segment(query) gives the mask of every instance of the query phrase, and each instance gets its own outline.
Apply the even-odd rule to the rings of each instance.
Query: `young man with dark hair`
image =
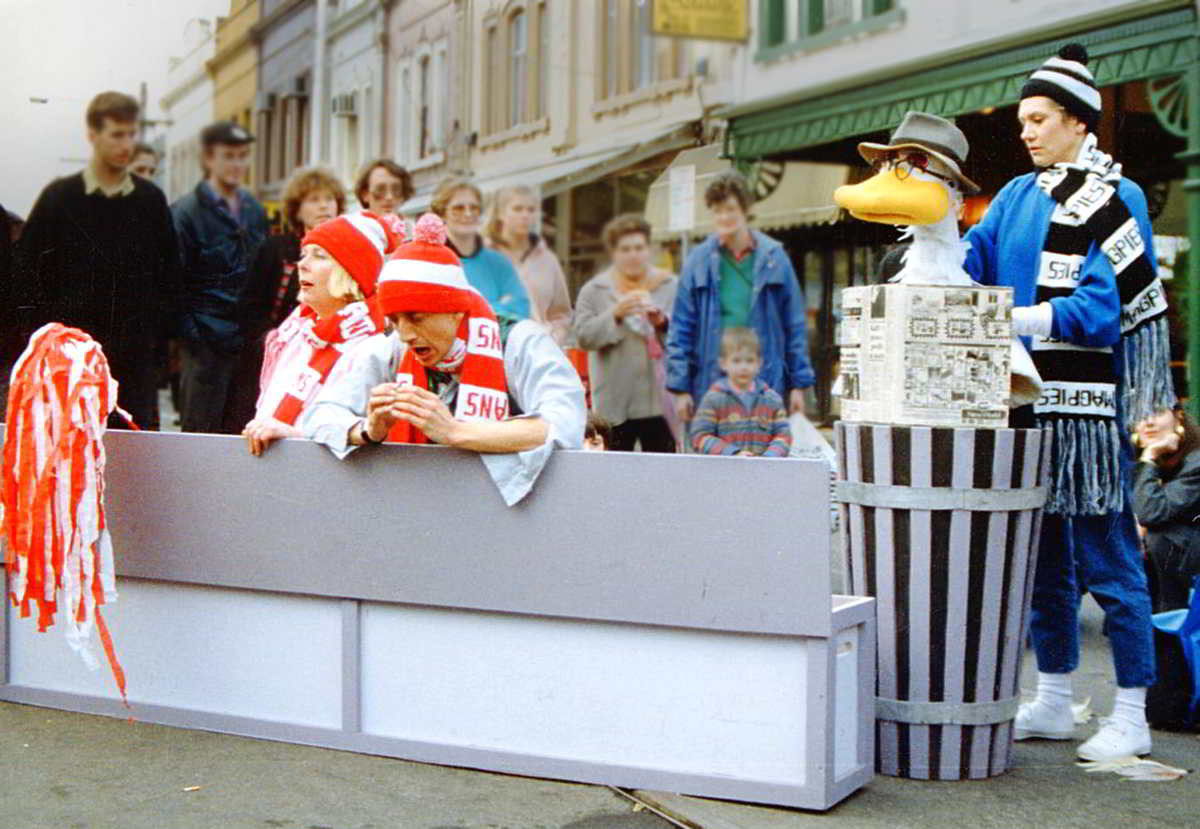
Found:
[[[786,400],[789,412],[805,412],[804,390],[813,385],[815,377],[808,359],[805,300],[789,257],[779,242],[749,227],[750,191],[745,179],[734,171],[718,175],[706,189],[705,201],[713,217],[715,232],[690,253],[681,273],[668,335],[666,388],[674,395],[676,413],[683,423],[691,420],[697,403],[719,376],[721,332],[727,328],[746,327],[753,329],[761,345],[762,365],[757,377]]]
[[[183,286],[181,323],[182,353],[181,384],[181,429],[186,432],[219,432],[236,435],[253,414],[230,405],[231,384],[245,341],[238,319],[238,300],[257,249],[267,236],[267,216],[261,204],[241,185],[248,167],[253,136],[238,124],[218,121],[202,130],[201,140],[206,178],[172,205],[183,265]]]
[[[19,298],[16,324],[25,339],[40,325],[53,321],[84,330],[101,344],[119,389],[118,402],[142,428],[157,424],[156,353],[172,322],[178,294],[178,273],[176,239],[166,198],[158,188],[128,172],[137,136],[139,109],[137,100],[120,92],[104,92],[93,99],[86,112],[87,136],[92,146],[92,159],[81,173],[55,180],[44,189],[30,214],[17,249],[15,290]],[[120,425],[118,417],[109,422]]]
[[[1174,403],[1169,367],[1165,294],[1156,272],[1150,221],[1143,193],[1097,145],[1095,131],[1103,107],[1082,46],[1071,44],[1041,65],[1023,87],[1017,115],[1021,136],[1036,170],[1010,181],[993,199],[982,221],[968,232],[967,271],[981,283],[1013,286],[1012,332],[1025,338],[1043,381],[1043,393],[1023,424],[1053,428],[1052,477],[1039,541],[1030,626],[1038,666],[1037,698],[1021,706],[1014,724],[1014,737],[1068,740],[1074,736],[1071,676],[1080,663],[1078,608],[1082,592],[1090,592],[1105,612],[1117,683],[1113,712],[1076,752],[1083,759],[1096,761],[1149,753],[1152,740],[1145,715],[1146,689],[1155,681],[1155,658],[1149,598],[1130,497],[1128,425]]]

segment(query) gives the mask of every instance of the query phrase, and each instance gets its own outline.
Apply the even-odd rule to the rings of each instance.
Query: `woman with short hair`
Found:
[[[457,254],[469,282],[488,302],[497,316],[513,320],[529,319],[532,315],[529,296],[514,267],[505,255],[485,247],[480,231],[483,196],[479,188],[465,177],[449,176],[440,182],[433,193],[430,210],[445,222],[449,247]]]
[[[298,269],[299,305],[266,339],[260,387],[255,416],[242,430],[252,454],[260,455],[274,439],[304,436],[296,424],[305,407],[313,400],[345,354],[358,343],[383,330],[382,317],[366,300],[372,298],[384,257],[395,249],[398,239],[382,219],[365,212],[338,217],[317,226],[305,235]]]
[[[355,194],[363,209],[381,217],[394,215],[402,218],[400,208],[413,195],[414,191],[411,174],[402,166],[387,158],[378,158],[365,165],[359,175],[355,185]]]
[[[370,337],[357,347],[345,370],[327,384],[305,415],[302,425],[306,435],[325,445],[341,459],[359,446],[384,442],[437,443],[477,452],[507,504],[511,506],[526,496],[554,448],[581,448],[585,421],[584,390],[573,368],[542,326],[534,322],[497,319],[488,303],[466,280],[460,260],[446,244],[445,226],[437,216],[427,213],[416,225],[413,241],[401,246],[382,269],[376,303],[393,328],[390,333]]]
[[[557,256],[551,251],[544,238],[533,231],[541,211],[534,190],[527,185],[517,184],[500,188],[494,195],[492,208],[486,231],[487,243],[494,249],[506,255],[517,271],[530,299],[532,319],[545,323],[557,343],[564,345],[569,330],[572,308],[564,272]]]
[[[592,385],[592,409],[612,424],[611,450],[631,451],[639,442],[643,451],[676,452],[677,436],[673,407],[666,391],[664,357],[670,310],[675,302],[677,276],[651,264],[651,226],[638,214],[624,214],[608,222],[602,236],[612,264],[585,284],[578,295],[572,331],[579,347],[588,351],[588,367]]]

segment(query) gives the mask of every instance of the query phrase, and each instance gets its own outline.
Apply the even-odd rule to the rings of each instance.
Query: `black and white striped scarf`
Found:
[[[1176,402],[1170,372],[1165,292],[1136,221],[1118,194],[1122,166],[1097,148],[1095,135],[1088,133],[1076,162],[1056,164],[1037,174],[1037,185],[1056,202],[1040,258],[1035,303],[1071,294],[1078,285],[1090,244],[1097,243],[1115,271],[1121,303],[1121,340],[1117,347],[1123,361],[1123,377],[1117,378],[1111,348],[1092,348],[1035,336],[1031,353],[1044,382],[1044,392],[1034,409],[1039,423],[1053,427],[1054,477],[1046,510],[1063,515],[1094,515],[1121,510],[1123,498],[1120,477],[1118,412],[1124,415],[1126,427]]]

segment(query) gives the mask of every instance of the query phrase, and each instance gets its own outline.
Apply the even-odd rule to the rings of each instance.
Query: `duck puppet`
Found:
[[[913,240],[903,255],[903,266],[890,281],[903,284],[970,286],[975,284],[963,267],[968,247],[959,234],[958,223],[966,195],[980,192],[979,186],[961,172],[970,147],[965,136],[952,122],[934,115],[909,111],[886,144],[865,142],[858,145],[859,153],[877,172],[863,183],[838,187],[834,194],[835,203],[860,220],[906,227],[900,238]],[[1024,346],[1014,337],[1011,358],[1011,407],[1031,403],[1040,395],[1041,380]]]

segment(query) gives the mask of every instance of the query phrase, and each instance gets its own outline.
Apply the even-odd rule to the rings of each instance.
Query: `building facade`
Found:
[[[616,213],[643,210],[650,184],[679,149],[701,143],[717,126],[706,118],[713,108],[731,101],[730,74],[739,45],[654,36],[650,31],[651,3],[641,0],[604,0],[600,2],[549,2],[545,0],[480,0],[451,3],[456,17],[443,64],[437,37],[429,37],[427,52],[414,52],[409,97],[397,89],[402,103],[431,100],[429,111],[410,103],[409,157],[469,173],[488,197],[504,185],[522,183],[541,191],[546,231],[566,269],[573,294],[603,261],[599,230]],[[438,106],[442,86],[451,90],[447,112]],[[412,204],[418,208],[428,202],[428,190],[422,190]]]
[[[192,189],[204,177],[199,136],[201,131],[213,118],[214,84],[206,66],[216,52],[216,20],[196,19],[189,21],[183,34],[184,53],[179,57],[171,58],[168,69],[167,91],[160,102],[167,121],[165,168],[166,197],[172,202]]]
[[[470,33],[464,24],[469,18],[468,3],[451,0],[406,0],[391,4],[387,21],[387,67],[388,89],[383,98],[382,154],[390,156],[412,173],[415,187],[428,204],[428,195],[441,177],[452,171],[460,173],[469,170],[465,109],[460,105],[465,88],[460,60],[469,49],[462,47]]]
[[[314,155],[309,145],[311,125],[310,104],[316,49],[316,3],[312,0],[261,0],[261,16],[251,29],[251,36],[259,47],[258,86],[255,103],[256,167],[256,186],[260,197],[273,217],[278,215],[280,197],[286,180],[296,168],[307,164]]]
[[[328,153],[323,156],[350,191],[362,165],[380,154],[382,149],[386,67],[385,60],[387,9],[392,3],[387,0],[344,0],[332,7],[327,38],[327,52],[329,103]]]
[[[252,28],[259,18],[260,8],[259,0],[231,0],[229,14],[217,20],[215,39],[215,54],[206,64],[213,83],[213,119],[234,121],[253,133],[256,129],[254,110],[257,89],[258,49],[251,35]],[[249,181],[258,181],[252,164]]]

